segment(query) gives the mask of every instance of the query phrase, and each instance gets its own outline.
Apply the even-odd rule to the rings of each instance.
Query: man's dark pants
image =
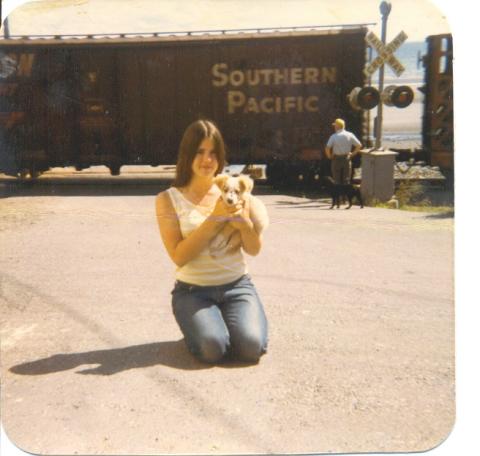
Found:
[[[350,183],[350,179],[352,168],[351,160],[346,156],[336,156],[334,155],[332,159],[331,168],[333,178],[336,184],[346,184]]]

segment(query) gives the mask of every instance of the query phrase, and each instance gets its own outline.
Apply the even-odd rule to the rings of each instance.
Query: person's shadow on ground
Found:
[[[24,363],[14,366],[9,369],[12,373],[23,375],[43,375],[71,369],[84,365],[99,365],[76,371],[79,374],[110,375],[128,370],[149,367],[157,365],[163,365],[174,368],[186,370],[208,369],[214,366],[202,363],[194,358],[187,350],[183,339],[176,341],[169,341],[146,344],[127,347],[78,353],[58,354],[34,361]]]

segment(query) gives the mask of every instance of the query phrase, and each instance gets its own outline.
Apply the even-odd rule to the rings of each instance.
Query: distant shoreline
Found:
[[[399,108],[384,106],[383,113],[383,125],[382,144],[387,147],[391,147],[409,149],[422,148],[422,120],[424,107],[422,94],[415,90],[415,100],[411,105],[403,109]],[[370,128],[371,136],[373,136],[373,120],[376,115],[376,109],[371,110]]]

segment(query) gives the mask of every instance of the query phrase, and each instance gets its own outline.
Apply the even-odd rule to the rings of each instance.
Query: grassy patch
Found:
[[[450,206],[422,206],[406,205],[399,208],[400,209],[409,211],[418,212],[435,213],[454,216],[454,208]]]
[[[454,216],[454,208],[451,206],[445,206],[423,205],[413,205],[407,204],[405,205],[399,205],[398,209],[401,210],[416,212],[433,213],[442,214],[446,216]],[[391,206],[386,203],[377,202],[372,204],[373,207],[380,208],[395,209]]]
[[[431,202],[426,195],[425,188],[421,183],[417,182],[413,182],[405,181],[406,182],[401,182],[395,192],[395,195],[399,203],[400,208],[411,206],[420,207],[427,207],[431,206]]]
[[[402,210],[417,212],[421,212],[442,214],[446,216],[454,216],[454,210],[453,206],[445,205],[433,205],[425,188],[421,183],[414,181],[406,181],[399,184],[395,192],[395,197],[398,202],[398,208]],[[373,207],[392,208],[392,206],[386,203],[374,202]]]

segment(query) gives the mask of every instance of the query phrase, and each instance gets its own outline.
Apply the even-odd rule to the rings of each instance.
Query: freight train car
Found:
[[[453,123],[454,119],[453,104],[453,43],[451,34],[441,34],[427,37],[427,53],[423,58],[423,63],[425,70],[425,85],[422,89],[425,95],[424,112],[422,126],[423,147],[428,161],[431,165],[439,166],[443,171],[453,171],[454,163],[454,130]]]
[[[312,162],[321,163],[323,147],[332,131],[331,122],[338,117],[345,118],[349,129],[362,139],[365,133],[362,113],[351,108],[347,96],[354,87],[365,85],[363,70],[366,58],[365,26],[347,26],[338,28],[280,31],[206,32],[151,36],[17,37],[0,40],[0,171],[9,174],[35,176],[51,167],[74,166],[79,169],[95,165],[106,165],[115,176],[123,165],[158,165],[175,163],[179,141],[186,125],[199,118],[210,118],[218,124],[226,139],[229,163],[267,163],[272,177],[277,164],[311,170]]]

